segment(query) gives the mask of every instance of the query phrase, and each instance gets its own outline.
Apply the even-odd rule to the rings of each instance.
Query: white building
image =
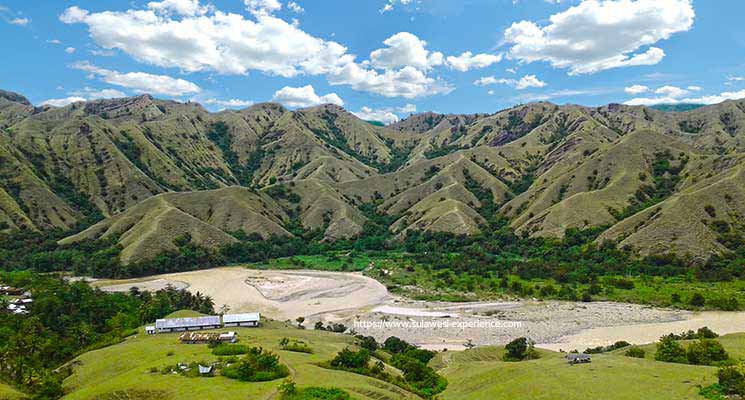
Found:
[[[158,333],[177,332],[208,329],[216,329],[221,327],[220,316],[202,316],[204,317],[188,318],[183,318],[161,319],[156,320],[155,328]]]
[[[230,314],[224,314],[223,319],[224,326],[229,327],[255,327],[259,326],[260,320],[260,315],[257,311],[256,313]]]

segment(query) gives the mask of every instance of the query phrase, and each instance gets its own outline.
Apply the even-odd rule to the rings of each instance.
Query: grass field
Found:
[[[608,400],[635,399],[656,400],[703,399],[699,395],[699,385],[707,386],[715,381],[716,368],[662,363],[651,360],[631,358],[613,354],[594,355],[591,364],[570,366],[560,353],[541,351],[541,359],[519,362],[504,362],[499,360],[504,349],[495,347],[469,350],[464,352],[439,355],[434,364],[443,368],[438,371],[448,379],[450,385],[442,395],[443,399],[495,400],[504,399],[601,399]]]
[[[0,400],[20,400],[26,398],[22,393],[7,385],[0,383]]]
[[[500,361],[505,350],[500,347],[483,347],[461,352],[439,353],[430,364],[448,379],[450,385],[442,395],[442,400],[477,399],[601,399],[608,400],[637,399],[654,400],[704,399],[699,394],[700,387],[715,383],[717,368],[658,362],[654,360],[655,344],[641,346],[646,352],[646,359],[629,358],[623,355],[627,349],[621,349],[610,353],[593,355],[591,364],[569,366],[561,353],[540,350],[541,359],[514,363]],[[745,333],[722,336],[718,338],[732,358],[742,360],[745,356]]]
[[[504,349],[500,347],[481,347],[461,352],[450,351],[438,354],[429,364],[449,381],[448,388],[437,397],[442,400],[477,399],[601,399],[613,400],[645,398],[649,400],[702,399],[698,390],[715,382],[717,368],[657,362],[653,358],[655,345],[642,346],[647,352],[647,358],[639,359],[623,356],[625,349],[605,354],[594,355],[591,364],[569,366],[561,353],[539,350],[541,359],[520,362],[502,362]],[[182,362],[203,361],[208,362],[215,359],[206,345],[183,345],[178,343],[178,334],[145,335],[141,333],[119,344],[87,353],[73,361],[75,372],[65,381],[66,399],[90,399],[111,400],[141,398],[160,400],[191,398],[224,400],[239,399],[276,399],[280,380],[260,383],[244,383],[221,377],[193,378],[149,372],[151,367],[161,367]],[[360,375],[320,368],[315,363],[331,359],[339,350],[354,343],[352,336],[311,330],[299,330],[290,325],[269,321],[261,329],[237,328],[242,344],[261,346],[277,353],[290,370],[292,379],[301,387],[314,386],[334,386],[346,390],[356,399],[394,400],[416,397],[390,384]],[[733,334],[718,338],[733,358],[745,359],[745,334]],[[280,350],[279,341],[281,337],[303,340],[314,350],[314,355]],[[0,385],[0,399],[17,399],[4,392]],[[187,316],[186,312],[173,316]]]
[[[216,359],[206,345],[187,345],[178,343],[178,333],[147,336],[141,333],[119,344],[84,354],[73,361],[75,373],[63,382],[68,394],[63,399],[99,399],[103,400],[147,397],[151,399],[217,399],[222,400],[275,398],[281,380],[258,383],[245,383],[218,376],[210,378],[189,378],[178,375],[166,375],[148,372],[152,366],[158,368],[182,362],[202,361],[209,362]],[[291,376],[298,386],[334,386],[347,390],[356,399],[376,399],[380,400],[414,398],[410,394],[392,385],[360,375],[320,368],[315,364],[332,358],[337,352],[354,343],[351,336],[308,330],[300,330],[282,323],[269,322],[263,328],[229,328],[238,332],[241,344],[261,346],[277,353],[290,370]],[[304,340],[313,349],[314,355],[280,350],[279,340],[283,337]]]

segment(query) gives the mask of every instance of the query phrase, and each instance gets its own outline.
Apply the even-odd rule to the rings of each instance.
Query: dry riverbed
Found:
[[[503,344],[517,337],[528,336],[544,348],[569,350],[610,344],[620,339],[639,344],[653,342],[664,334],[708,326],[721,334],[745,331],[745,313],[705,312],[699,313],[655,308],[638,305],[603,302],[581,303],[576,302],[530,301],[459,303],[413,301],[390,295],[382,284],[361,274],[317,271],[254,270],[237,267],[215,269],[162,275],[127,281],[94,281],[90,283],[108,291],[125,291],[134,285],[143,290],[156,290],[170,285],[211,296],[217,306],[227,305],[231,312],[258,311],[271,319],[292,320],[301,316],[306,318],[305,326],[312,327],[316,321],[344,323],[359,333],[373,336],[380,340],[393,335],[431,349],[461,349],[469,339],[474,345]]]

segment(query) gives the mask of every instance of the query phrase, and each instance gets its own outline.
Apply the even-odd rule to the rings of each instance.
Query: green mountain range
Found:
[[[485,229],[481,191],[490,193],[494,210],[509,219],[512,228],[524,235],[561,238],[569,228],[602,230],[598,242],[612,240],[643,255],[671,252],[696,261],[729,251],[723,236],[742,229],[745,201],[745,100],[729,101],[684,112],[665,112],[646,107],[614,104],[595,108],[538,102],[488,114],[456,115],[422,113],[385,127],[363,121],[339,106],[327,105],[293,111],[272,103],[258,104],[244,110],[210,113],[199,104],[159,100],[149,96],[79,102],[64,107],[34,106],[21,95],[0,90],[0,229],[43,231],[56,228],[71,232],[62,244],[88,239],[111,238],[121,244],[123,263],[146,259],[176,248],[175,240],[188,234],[196,245],[213,249],[235,241],[235,231],[262,236],[292,236],[293,226],[322,231],[327,241],[359,237],[370,214],[362,209],[374,203],[376,212],[393,220],[389,228],[398,238],[413,230],[473,235]]]

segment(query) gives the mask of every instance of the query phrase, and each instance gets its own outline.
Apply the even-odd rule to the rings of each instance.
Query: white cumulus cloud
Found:
[[[100,99],[125,97],[126,94],[118,90],[109,88],[107,89],[94,89],[86,86],[84,89],[67,93],[71,95],[65,98],[49,99],[42,102],[41,105],[48,105],[56,107],[62,107],[76,102]]]
[[[639,94],[647,92],[650,90],[649,87],[642,85],[632,85],[632,86],[624,88],[624,91],[628,94],[636,95]]]
[[[416,112],[416,105],[412,104],[407,104],[400,107],[390,107],[375,109],[365,106],[358,111],[352,113],[359,118],[368,121],[378,121],[387,125],[399,121],[401,117],[397,114],[408,114]]]
[[[132,89],[140,93],[146,93],[159,94],[171,96],[181,96],[187,94],[197,93],[201,91],[200,87],[192,82],[185,80],[164,75],[157,75],[140,72],[136,72],[122,73],[117,71],[100,68],[87,62],[79,62],[72,65],[73,68],[84,71],[89,72],[91,76],[98,77],[105,82],[114,85]]]
[[[504,33],[505,42],[511,46],[508,54],[510,58],[526,63],[545,60],[555,67],[568,69],[571,75],[592,73],[613,68],[658,64],[664,57],[664,51],[652,45],[679,32],[688,31],[693,25],[695,14],[691,0],[587,0],[564,11],[551,16],[547,25],[541,26],[533,21],[514,22]]]
[[[292,1],[287,4],[288,9],[295,13],[301,14],[305,11],[303,7],[298,4],[297,2]]]
[[[547,83],[539,79],[534,75],[526,75],[519,79],[503,78],[497,78],[493,76],[483,77],[475,81],[474,84],[478,86],[484,86],[498,84],[508,85],[520,90],[531,88],[541,88],[547,86]]]
[[[488,67],[501,61],[503,56],[501,54],[497,55],[491,54],[478,54],[474,55],[471,51],[467,51],[458,56],[447,56],[447,64],[452,68],[459,71],[464,72],[474,69],[479,69]]]
[[[406,66],[412,66],[422,70],[427,70],[436,66],[442,65],[444,56],[439,52],[431,52],[426,49],[427,42],[408,32],[400,32],[388,38],[383,42],[387,47],[373,51],[370,55],[370,60],[373,67],[384,69],[393,69]]]
[[[344,104],[343,100],[335,93],[331,93],[321,96],[317,95],[312,85],[307,85],[303,87],[292,87],[286,86],[275,92],[272,100],[281,103],[286,106],[292,108],[304,108],[329,103],[341,106]]]

